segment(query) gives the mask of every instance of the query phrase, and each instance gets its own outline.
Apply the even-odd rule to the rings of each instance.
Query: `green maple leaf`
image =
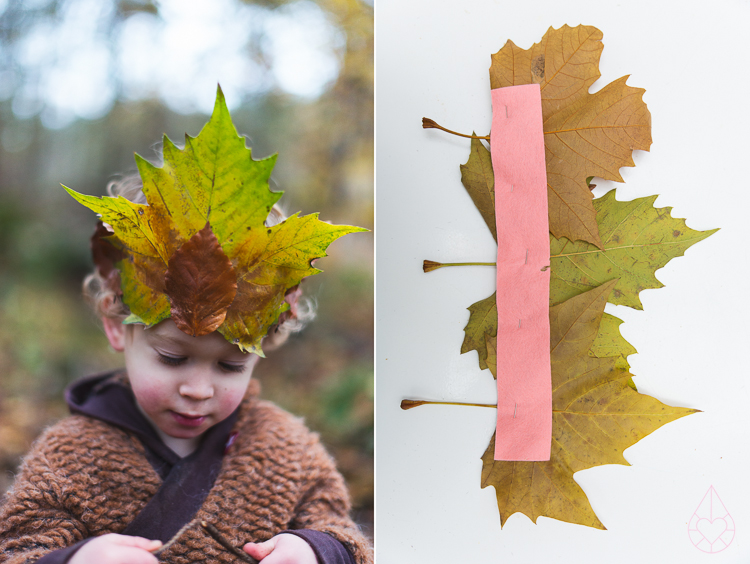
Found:
[[[133,313],[126,321],[152,325],[171,316],[183,331],[197,335],[217,330],[243,350],[262,354],[260,343],[267,330],[289,306],[285,301],[285,293],[306,277],[321,272],[310,264],[315,259],[324,257],[330,243],[348,233],[367,230],[358,227],[333,225],[320,221],[317,214],[302,216],[295,214],[277,225],[267,226],[265,221],[271,209],[283,193],[270,191],[268,182],[277,155],[255,161],[243,138],[237,134],[220,88],[211,119],[196,137],[185,136],[185,147],[180,149],[165,136],[163,142],[164,164],[158,168],[136,154],[136,159],[148,205],[134,204],[122,198],[86,196],[65,188],[74,198],[100,215],[102,220],[113,227],[116,241],[126,252],[126,256],[118,265],[122,274],[123,299]],[[200,280],[200,273],[211,272]]]
[[[550,305],[555,305],[612,279],[620,279],[610,298],[611,303],[643,309],[638,294],[644,289],[654,289],[664,287],[653,274],[675,257],[682,256],[687,248],[719,230],[698,231],[688,228],[684,220],[670,217],[671,208],[654,208],[653,204],[657,195],[623,202],[616,200],[614,189],[593,202],[597,212],[597,220],[603,243],[603,249],[583,241],[572,242],[565,238],[557,239],[550,235],[551,256]],[[470,316],[460,353],[478,350],[480,369],[487,369],[484,334],[488,333],[494,337],[497,333],[497,324],[492,317],[498,315],[494,295],[469,306]],[[622,353],[614,356],[622,356],[621,367],[627,369],[626,356],[636,351],[620,336]],[[609,328],[610,320],[605,316],[604,328]]]
[[[542,462],[494,461],[494,435],[482,458],[483,464],[481,486],[494,486],[502,525],[512,513],[522,512],[535,522],[540,515],[601,529],[605,528],[593,511],[586,495],[573,478],[574,472],[605,464],[628,464],[623,455],[624,450],[663,425],[698,410],[668,406],[651,397],[637,392],[628,385],[629,372],[615,366],[616,358],[596,358],[589,353],[599,335],[604,306],[617,281],[613,280],[550,309],[553,420],[551,458]]]
[[[686,249],[719,230],[696,231],[687,227],[684,220],[670,217],[671,208],[653,208],[657,195],[624,202],[616,200],[614,189],[594,201],[603,249],[583,241],[572,242],[565,238],[557,239],[550,235],[551,261],[550,305],[557,304],[612,279],[620,279],[610,298],[610,303],[643,309],[638,295],[641,290],[664,287],[653,274],[656,270],[666,265],[672,258],[683,255]]]

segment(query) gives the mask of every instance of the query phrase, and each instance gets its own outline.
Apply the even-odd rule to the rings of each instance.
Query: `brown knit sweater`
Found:
[[[0,509],[0,563],[23,564],[34,562],[45,554],[71,545],[85,538],[123,531],[159,489],[161,480],[146,458],[144,447],[136,437],[107,423],[80,415],[72,415],[46,430],[37,440],[24,460],[15,484],[7,494]],[[241,407],[234,429],[240,433],[222,463],[220,474],[196,517],[210,521],[235,545],[266,540],[285,529],[306,528],[328,533],[345,545],[359,564],[371,564],[373,557],[370,545],[348,516],[349,504],[346,487],[331,458],[320,444],[316,435],[308,430],[301,421],[268,402],[259,400],[252,386]],[[159,558],[172,564],[236,562],[234,558],[199,528],[189,530]]]

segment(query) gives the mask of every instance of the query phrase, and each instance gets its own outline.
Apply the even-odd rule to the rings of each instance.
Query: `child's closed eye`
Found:
[[[169,366],[178,366],[186,361],[186,357],[174,356],[164,354],[157,351],[157,357],[160,362]]]
[[[223,371],[236,373],[240,373],[244,371],[246,367],[245,363],[239,364],[235,364],[223,362],[218,362],[219,366]]]

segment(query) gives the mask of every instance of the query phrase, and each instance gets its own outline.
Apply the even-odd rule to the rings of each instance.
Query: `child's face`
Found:
[[[136,399],[142,411],[162,432],[171,437],[181,439],[197,438],[209,428],[228,417],[239,405],[246,391],[257,356],[243,353],[216,332],[200,337],[192,337],[179,330],[172,320],[168,319],[147,330],[140,326],[124,326],[112,320],[105,320],[105,331],[114,349],[124,351],[127,374]]]

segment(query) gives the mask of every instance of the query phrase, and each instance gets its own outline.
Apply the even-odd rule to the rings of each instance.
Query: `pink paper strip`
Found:
[[[552,418],[549,312],[549,260],[550,254],[546,174],[540,87],[535,84],[492,89],[493,119],[491,134],[491,151],[495,180],[495,197],[498,246],[497,279],[498,332],[497,337],[497,377],[498,399],[495,460],[541,461],[550,459]]]

